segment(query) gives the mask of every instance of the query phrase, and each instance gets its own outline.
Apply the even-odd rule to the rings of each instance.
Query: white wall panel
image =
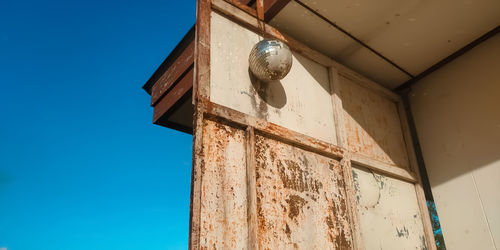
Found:
[[[398,167],[405,168],[409,168],[408,155],[406,149],[399,115],[396,103],[358,84],[353,80],[341,75],[339,78],[340,95],[343,107],[348,148],[353,152],[358,152],[369,157]]]
[[[336,139],[328,71],[326,67],[295,53],[293,55],[293,65],[289,74],[282,80],[269,83],[262,83],[252,77],[248,67],[248,57],[253,46],[259,41],[259,37],[256,33],[252,32],[216,13],[212,13],[211,42],[211,72],[210,97],[211,101],[250,115],[258,117],[306,135],[331,143],[335,143]]]
[[[388,177],[375,173],[365,168],[354,166],[353,169],[354,185],[356,192],[356,198],[360,220],[360,225],[363,241],[366,249],[382,249],[386,250],[391,249],[397,250],[406,249],[426,249],[426,242],[414,185],[409,183]]]
[[[447,65],[415,84],[410,96],[412,109],[427,169],[443,231],[445,242],[449,249],[497,249],[500,245],[500,72],[500,35],[496,35]]]

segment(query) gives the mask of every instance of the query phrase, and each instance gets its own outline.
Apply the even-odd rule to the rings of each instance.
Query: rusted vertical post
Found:
[[[203,166],[204,162],[202,158],[203,154],[202,135],[203,131],[202,127],[203,119],[203,112],[201,107],[196,107],[193,119],[193,125],[194,129],[193,138],[193,149],[192,166],[191,187],[190,208],[189,231],[189,249],[199,249],[200,231],[200,222],[201,200],[201,186],[202,174]]]
[[[200,245],[200,225],[201,203],[201,184],[203,173],[203,158],[202,133],[203,117],[204,109],[202,105],[198,105],[199,98],[208,98],[209,94],[210,66],[210,28],[211,0],[197,0],[195,32],[194,65],[194,70],[193,95],[192,100],[195,110],[193,121],[193,161],[191,187],[190,222],[189,239],[189,249],[199,249]]]
[[[264,0],[257,0],[256,3],[257,14],[259,29],[261,33],[261,36],[264,37],[266,32],[265,33],[264,15],[265,10],[264,7]]]
[[[359,217],[355,200],[356,194],[355,195],[353,176],[352,172],[351,157],[349,153],[346,153],[342,159],[340,164],[342,168],[346,193],[347,210],[348,210],[351,226],[351,230],[353,237],[353,246],[355,250],[364,249],[364,245],[362,241],[361,234]],[[333,114],[336,125],[337,144],[342,147],[347,148],[347,136],[345,128],[345,122],[343,112],[342,100],[340,96],[340,88],[341,88],[338,70],[333,67],[328,67],[331,97],[332,98]]]
[[[257,0],[256,2],[257,16],[259,20],[264,20],[264,0]]]
[[[210,26],[211,4],[211,0],[197,0],[197,11],[196,30],[195,41],[194,64],[194,72],[195,78],[193,86],[193,104],[195,104],[199,97],[205,98],[209,97],[210,64]]]
[[[246,131],[247,141],[246,148],[247,182],[247,206],[248,238],[248,249],[257,249],[257,206],[256,183],[255,154],[255,133],[253,127],[249,126]]]

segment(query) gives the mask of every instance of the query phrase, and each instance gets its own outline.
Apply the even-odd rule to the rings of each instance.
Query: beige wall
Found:
[[[321,64],[298,53],[293,52],[293,65],[289,74],[280,81],[264,84],[253,79],[248,70],[248,56],[254,44],[259,41],[259,35],[212,11],[211,28],[210,101],[246,114],[277,124],[286,128],[332,144],[344,146],[352,153],[354,168],[354,186],[357,196],[351,197],[359,215],[358,225],[360,230],[359,240],[365,249],[426,249],[426,239],[414,183],[399,180],[377,172],[372,165],[382,166],[388,172],[394,171],[408,173],[410,166],[398,109],[399,98],[381,91],[375,84],[342,69]],[[262,221],[258,221],[259,229],[259,244],[274,249],[287,249],[295,247],[302,249],[352,249],[353,239],[346,210],[346,193],[343,179],[339,160],[330,158],[258,135],[256,139],[257,204]],[[238,161],[234,159],[223,163],[233,163],[230,174],[224,174],[220,167],[215,164],[205,166],[205,171],[213,171],[203,184],[202,198],[217,200],[224,192],[229,197],[241,197],[233,201],[202,202],[202,224],[202,237],[208,242],[227,242],[236,237],[242,233],[213,235],[203,234],[211,228],[229,228],[221,222],[230,221],[223,216],[247,216],[237,201],[242,200],[246,193],[239,190],[216,189],[216,183],[234,184],[241,183],[246,174],[242,169],[237,169],[233,165],[246,166],[242,158]],[[231,153],[236,148],[239,153],[242,143],[229,145],[233,139],[225,140],[228,135],[218,134],[217,129],[204,129],[203,134],[217,134],[203,143],[207,157],[217,154],[212,149]],[[221,142],[222,148],[216,149],[217,141]],[[341,103],[335,106],[336,95]],[[339,137],[347,137],[345,144]],[[237,211],[233,215],[225,210]],[[320,191],[315,190],[318,182]],[[223,131],[233,131],[229,127]]]
[[[267,84],[257,80],[249,73],[248,57],[252,48],[260,39],[259,35],[246,29],[239,25],[216,13],[212,13],[211,46],[211,85],[210,100],[214,102],[253,116],[257,117],[322,140],[331,143],[336,143],[336,138],[332,104],[330,92],[328,68],[296,53],[293,53],[293,64],[290,72],[284,79]]]
[[[381,249],[388,250],[392,249],[396,250],[403,249],[426,249],[426,244],[424,230],[421,220],[417,199],[414,186],[410,183],[385,176],[372,171],[370,169],[355,165],[353,167],[353,177],[356,194],[357,206],[358,213],[360,220],[360,227],[362,236],[366,250],[377,250]]]
[[[500,35],[496,35],[414,85],[410,98],[413,113],[430,181],[442,227],[447,249],[498,249],[500,245]]]

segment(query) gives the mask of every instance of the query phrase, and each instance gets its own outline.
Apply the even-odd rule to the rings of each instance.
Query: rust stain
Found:
[[[319,194],[319,190],[323,187],[323,184],[319,181],[311,177],[311,175],[307,171],[303,171],[298,163],[291,160],[278,160],[277,163],[278,171],[280,178],[283,183],[285,188],[287,188],[301,192],[308,191],[312,191]]]
[[[210,120],[205,120],[202,122],[203,136],[202,159],[204,160],[202,173],[201,188],[201,210],[200,218],[201,222],[200,231],[200,238],[205,240],[199,243],[201,247],[205,247],[210,249],[221,248],[226,249],[239,248],[247,245],[247,210],[246,191],[245,150],[245,132],[239,129]]]
[[[291,231],[289,226],[288,223],[286,223],[285,232],[288,238],[290,239],[291,237]]]
[[[257,179],[257,201],[259,246],[264,249],[291,249],[295,248],[304,249],[352,249],[352,238],[351,227],[345,198],[346,194],[341,165],[338,161],[312,152],[297,148],[292,145],[258,135],[255,140],[255,152]],[[312,235],[308,233],[311,223],[315,225],[316,233]]]
[[[302,210],[303,206],[308,202],[301,197],[297,195],[291,195],[284,201],[286,201],[289,207],[289,210],[288,217],[293,220],[294,219],[299,215]]]

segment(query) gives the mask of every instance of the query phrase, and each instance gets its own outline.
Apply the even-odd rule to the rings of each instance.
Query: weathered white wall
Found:
[[[496,35],[447,65],[415,84],[410,97],[413,114],[440,220],[447,249],[500,249],[500,35]]]
[[[289,129],[333,144],[338,145],[332,95],[332,85],[337,86],[344,112],[339,111],[346,129],[348,150],[362,155],[388,167],[409,169],[409,164],[396,102],[357,82],[356,77],[350,78],[345,74],[339,74],[338,84],[330,82],[329,68],[296,53],[293,54],[293,65],[290,73],[282,81],[266,84],[257,82],[248,71],[248,56],[252,47],[260,40],[258,35],[218,14],[213,12],[211,24],[210,101],[282,126]],[[345,186],[338,160],[328,158],[275,140],[257,136],[256,150],[258,223],[259,244],[275,249],[297,247],[305,249],[347,249],[352,248],[352,241],[345,204],[346,196]],[[371,192],[377,192],[379,201],[367,208],[359,204],[362,237],[365,247],[369,249],[381,247],[385,249],[424,249],[425,238],[414,185],[381,175],[376,175],[383,183],[370,186],[372,174],[367,176],[359,172],[358,187],[366,187],[358,192],[359,197],[371,199]],[[214,190],[220,174],[214,172],[212,180],[207,187],[207,198],[220,199],[214,192],[229,192],[229,189]],[[234,206],[236,201],[231,200],[226,204],[221,201],[211,207],[216,211],[222,211],[221,207],[238,210],[240,217],[242,209]],[[243,168],[227,165],[224,160],[219,166],[242,172]],[[224,215],[216,213],[207,215],[216,221],[223,220]],[[217,234],[213,241],[222,242],[226,236]],[[217,150],[231,151],[235,150],[225,146]],[[235,144],[236,152],[240,151],[240,144]],[[218,144],[216,140],[203,143]],[[226,135],[221,135],[221,141]]]
[[[255,147],[256,163],[256,180],[258,231],[258,240],[260,249],[353,249],[350,221],[347,210],[345,184],[341,165],[338,160],[333,159],[272,139],[258,135],[256,139]]]
[[[329,77],[327,68],[296,53],[293,54],[293,64],[290,72],[283,80],[274,82],[268,84],[259,82],[250,75],[248,63],[248,57],[253,46],[259,41],[259,37],[256,33],[252,32],[212,11],[211,42],[211,72],[210,97],[211,101],[250,115],[258,117],[290,129],[330,143],[335,143],[336,139],[332,103],[330,93]]]
[[[354,166],[353,171],[354,186],[356,193],[356,199],[360,221],[360,226],[363,240],[366,249],[382,249],[387,250],[392,249],[396,250],[403,249],[426,249],[426,244],[424,230],[415,192],[415,188],[413,184],[378,174],[366,168]]]
[[[339,75],[339,91],[342,101],[342,106],[344,110],[344,116],[347,139],[347,145],[351,152],[359,153],[376,160],[398,167],[408,169],[409,167],[408,156],[405,145],[401,123],[396,103],[356,83],[356,81],[345,76]]]
[[[200,245],[202,249],[212,249],[216,248],[229,249],[246,249],[248,239],[247,230],[247,203],[246,160],[245,131],[240,130],[230,126],[220,124],[209,120],[205,120],[201,129],[203,129],[203,152],[205,161],[201,183],[201,187],[200,236]]]

